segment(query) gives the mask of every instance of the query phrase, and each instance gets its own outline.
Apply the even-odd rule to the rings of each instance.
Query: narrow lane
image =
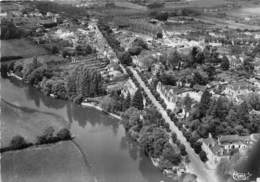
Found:
[[[181,142],[181,143],[185,145],[187,153],[188,153],[190,159],[191,165],[190,163],[191,172],[195,173],[198,177],[198,182],[218,182],[217,177],[214,170],[213,171],[206,168],[205,164],[201,161],[199,157],[194,151],[191,147],[189,143],[183,135],[182,133],[171,120],[168,115],[167,113],[161,105],[155,98],[151,92],[142,80],[138,73],[135,71],[133,67],[129,67],[131,72],[132,72],[135,77],[140,85],[144,90],[155,106],[162,115],[162,116],[168,124],[169,122],[170,128],[171,130],[176,133],[177,137]]]

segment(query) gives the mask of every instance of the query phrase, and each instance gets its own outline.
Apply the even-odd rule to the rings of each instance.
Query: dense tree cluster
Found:
[[[144,106],[143,101],[143,97],[142,93],[140,89],[138,89],[135,93],[135,94],[132,101],[132,106],[140,110],[143,110]]]
[[[122,112],[128,109],[131,105],[131,97],[129,93],[125,99],[123,95],[122,95],[120,90],[116,91],[111,92],[109,95],[108,95],[103,98],[101,102],[101,106],[104,111],[114,113]]]
[[[121,64],[129,66],[132,64],[132,59],[130,54],[128,53],[130,52],[123,52],[120,56],[119,58],[121,63]]]
[[[132,43],[131,47],[128,49],[128,53],[129,51],[130,55],[134,56],[132,55],[139,55],[143,49],[148,49],[148,45],[147,44],[144,40],[140,38],[136,38]]]
[[[173,140],[173,144],[170,144],[169,139],[169,135],[165,129],[165,122],[158,111],[154,107],[150,107],[146,108],[142,111],[141,111],[134,107],[130,107],[123,115],[123,123],[127,132],[132,138],[138,142],[146,155],[155,158],[160,158],[160,167],[164,169],[166,168],[170,168],[174,165],[179,165],[182,160],[182,156],[186,156],[186,151],[184,146],[180,144],[180,143],[177,139]]]
[[[229,100],[226,97],[222,96],[217,99],[212,98],[210,93],[206,90],[203,94],[200,102],[198,106],[191,115],[187,123],[190,129],[191,137],[197,139],[201,137],[207,137],[210,132],[214,137],[221,135],[237,134],[240,135],[247,135],[251,133],[258,133],[260,130],[260,114],[252,114],[250,111],[253,109],[259,109],[260,100],[258,95],[255,93],[249,96],[248,100],[238,105],[235,105]]]
[[[100,74],[97,70],[90,68],[86,65],[77,65],[79,66],[75,67],[68,79],[67,85],[66,86],[69,98],[73,98],[78,95],[82,95],[84,97],[93,97],[98,96],[104,94],[103,82]]]
[[[24,32],[16,27],[13,23],[5,20],[2,20],[1,23],[1,34],[0,36],[1,40],[13,39],[20,38],[23,36],[24,36]]]
[[[41,136],[37,137],[37,141],[36,143],[37,145],[44,144],[54,143],[62,140],[70,140],[72,138],[71,135],[70,131],[66,128],[63,128],[59,130],[56,134],[55,136],[55,131],[53,127],[49,127],[47,128],[43,131],[43,132]]]
[[[153,10],[150,14],[151,17],[161,21],[167,21],[168,17],[169,17],[168,12],[154,11]]]

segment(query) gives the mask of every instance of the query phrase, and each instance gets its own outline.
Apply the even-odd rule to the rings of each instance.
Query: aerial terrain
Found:
[[[260,182],[260,163],[259,159],[260,143],[260,0],[89,0],[17,1],[0,1],[1,32],[0,36],[1,54],[0,121],[1,157],[1,181],[6,182],[86,182],[245,182]]]

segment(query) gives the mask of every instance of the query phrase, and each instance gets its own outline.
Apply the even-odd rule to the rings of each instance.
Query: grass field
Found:
[[[23,136],[27,142],[36,142],[36,137],[41,135],[46,128],[52,126],[56,131],[67,126],[67,122],[62,118],[56,115],[37,111],[29,108],[21,107],[16,106],[1,100],[0,104],[1,108],[1,114],[0,118],[1,122],[1,147],[5,147],[8,146],[13,136],[19,135]]]
[[[47,54],[47,51],[43,48],[37,46],[33,44],[30,40],[22,39],[14,39],[10,40],[1,40],[1,57],[17,56],[26,57],[30,57],[34,56]]]
[[[7,152],[2,155],[1,164],[2,180],[12,182],[10,181],[31,182],[54,182],[52,181],[61,182],[70,182],[74,181],[79,182],[95,182],[94,178],[91,173],[91,171],[86,165],[90,166],[72,142],[67,141],[52,145],[47,146],[43,146],[36,148],[31,148],[19,151],[11,152]]]

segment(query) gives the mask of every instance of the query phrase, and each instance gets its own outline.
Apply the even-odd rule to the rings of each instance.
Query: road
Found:
[[[190,159],[190,163],[189,168],[190,166],[190,172],[196,174],[198,178],[198,182],[218,182],[217,177],[214,170],[210,170],[206,168],[205,164],[201,161],[199,157],[194,151],[191,147],[189,143],[183,135],[182,133],[171,120],[168,115],[164,108],[161,105],[155,98],[151,92],[142,80],[138,73],[135,71],[133,67],[129,67],[134,76],[140,85],[144,90],[154,105],[162,115],[162,116],[168,124],[169,122],[170,128],[171,130],[176,133],[177,137],[181,142],[181,143],[185,145],[187,153],[188,153]]]

